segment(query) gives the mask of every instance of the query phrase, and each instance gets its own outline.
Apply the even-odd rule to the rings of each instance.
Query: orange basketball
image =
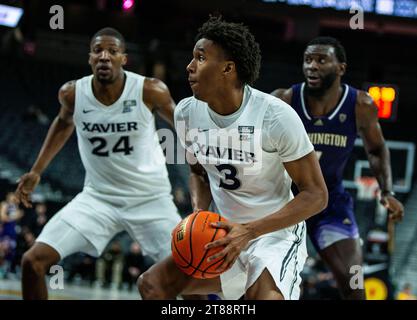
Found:
[[[215,254],[223,249],[223,247],[218,247],[207,250],[203,247],[208,243],[223,237],[226,235],[226,230],[212,227],[209,223],[221,221],[227,221],[217,213],[206,211],[199,211],[201,212],[191,214],[180,222],[175,228],[172,233],[171,249],[173,258],[177,266],[185,273],[195,278],[204,279],[217,277],[221,272],[214,270],[223,262],[224,258],[222,258],[207,262],[207,258]]]

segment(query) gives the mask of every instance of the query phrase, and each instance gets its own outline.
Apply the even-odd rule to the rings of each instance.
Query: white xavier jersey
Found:
[[[198,161],[205,169],[209,178],[211,191],[216,210],[226,218],[239,223],[246,223],[263,217],[273,213],[281,208],[293,198],[290,188],[291,180],[283,165],[284,162],[292,161],[300,158],[314,150],[300,119],[293,109],[281,100],[252,88],[246,85],[242,105],[236,113],[239,113],[236,119],[223,128],[219,127],[213,119],[213,113],[206,103],[191,97],[182,100],[175,109],[175,122],[178,135],[189,151],[194,154]],[[223,121],[229,116],[221,117]]]
[[[110,106],[105,106],[96,99],[92,90],[92,75],[83,78],[76,81],[76,94],[74,118],[80,155],[86,171],[85,183],[84,187],[103,195],[141,199],[155,198],[162,194],[170,194],[171,188],[165,163],[165,159],[155,128],[154,117],[143,101],[143,91],[144,77],[125,70],[126,78],[124,89],[119,99]]]

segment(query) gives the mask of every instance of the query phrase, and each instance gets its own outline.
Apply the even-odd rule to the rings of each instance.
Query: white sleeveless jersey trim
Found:
[[[165,158],[156,131],[154,117],[143,101],[143,89],[145,77],[125,70],[126,79],[123,91],[119,99],[110,106],[105,106],[95,98],[92,88],[92,75],[77,80],[76,85],[74,120],[76,128],[80,156],[86,171],[84,187],[100,193],[116,197],[125,196],[147,200],[172,192],[165,163]]]
[[[182,100],[177,107],[175,114],[176,123],[181,120],[185,121],[186,134],[190,142],[182,141],[185,145],[191,147],[200,164],[204,167],[208,175],[215,209],[226,218],[239,223],[245,223],[264,217],[277,211],[290,201],[293,197],[290,187],[291,180],[284,167],[279,152],[264,152],[260,139],[262,131],[265,114],[268,108],[272,103],[277,108],[287,108],[291,112],[287,106],[281,106],[274,97],[247,86],[249,97],[246,107],[236,121],[226,128],[220,129],[210,117],[207,104],[192,97]],[[293,227],[275,232],[280,236],[286,238],[294,238]],[[232,137],[232,147],[238,142],[239,150],[234,150],[225,140],[226,136]],[[308,137],[305,133],[307,149],[299,153],[303,155],[311,151]],[[262,165],[254,172],[249,171],[257,162]],[[301,121],[298,127],[291,130],[304,130]],[[287,113],[286,109],[280,111]]]

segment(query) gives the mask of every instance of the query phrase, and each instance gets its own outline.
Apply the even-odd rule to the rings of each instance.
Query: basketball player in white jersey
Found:
[[[195,294],[220,293],[227,299],[237,299],[243,295],[248,299],[299,299],[300,274],[306,258],[305,231],[304,220],[325,208],[327,201],[327,191],[321,171],[311,143],[297,114],[284,101],[249,87],[258,77],[261,57],[259,47],[251,33],[243,25],[225,22],[221,18],[211,17],[199,30],[191,61],[187,68],[190,83],[194,96],[182,100],[175,109],[176,130],[189,152],[198,162],[191,167],[190,187],[194,210],[215,210],[230,221],[213,226],[226,229],[228,236],[208,244],[206,248],[226,246],[221,252],[207,259],[225,258],[218,270],[227,270],[218,277],[211,279],[194,279],[181,272],[176,266],[171,256],[152,267],[139,280],[139,289],[144,299],[170,299],[179,294]],[[291,192],[291,180],[303,191],[294,198]],[[180,133],[185,127],[185,134]],[[253,142],[257,135],[259,140]]]
[[[122,69],[127,61],[124,38],[119,32],[111,28],[104,28],[96,33],[91,40],[89,61],[93,74],[84,78],[64,84],[59,91],[60,111],[51,126],[38,157],[31,170],[20,178],[16,193],[26,207],[31,207],[30,195],[40,180],[41,174],[76,129],[80,154],[86,173],[83,191],[54,216],[45,227],[33,246],[22,258],[22,286],[24,299],[46,299],[48,294],[44,278],[50,267],[72,253],[81,252],[96,256],[100,255],[107,244],[116,234],[123,230],[142,245],[143,251],[157,261],[170,254],[170,232],[181,219],[170,195],[171,190],[164,157],[155,128],[153,112],[157,112],[172,124],[175,105],[165,84],[158,80],[144,77]]]

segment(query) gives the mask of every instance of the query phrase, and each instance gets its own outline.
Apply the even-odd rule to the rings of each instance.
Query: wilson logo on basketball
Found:
[[[188,219],[186,220],[180,225],[178,230],[176,234],[177,241],[179,241],[183,240],[186,228],[187,222]]]
[[[178,231],[176,236],[177,240],[178,241],[179,241],[183,240],[184,236],[184,232],[185,233],[183,229],[182,229]]]

